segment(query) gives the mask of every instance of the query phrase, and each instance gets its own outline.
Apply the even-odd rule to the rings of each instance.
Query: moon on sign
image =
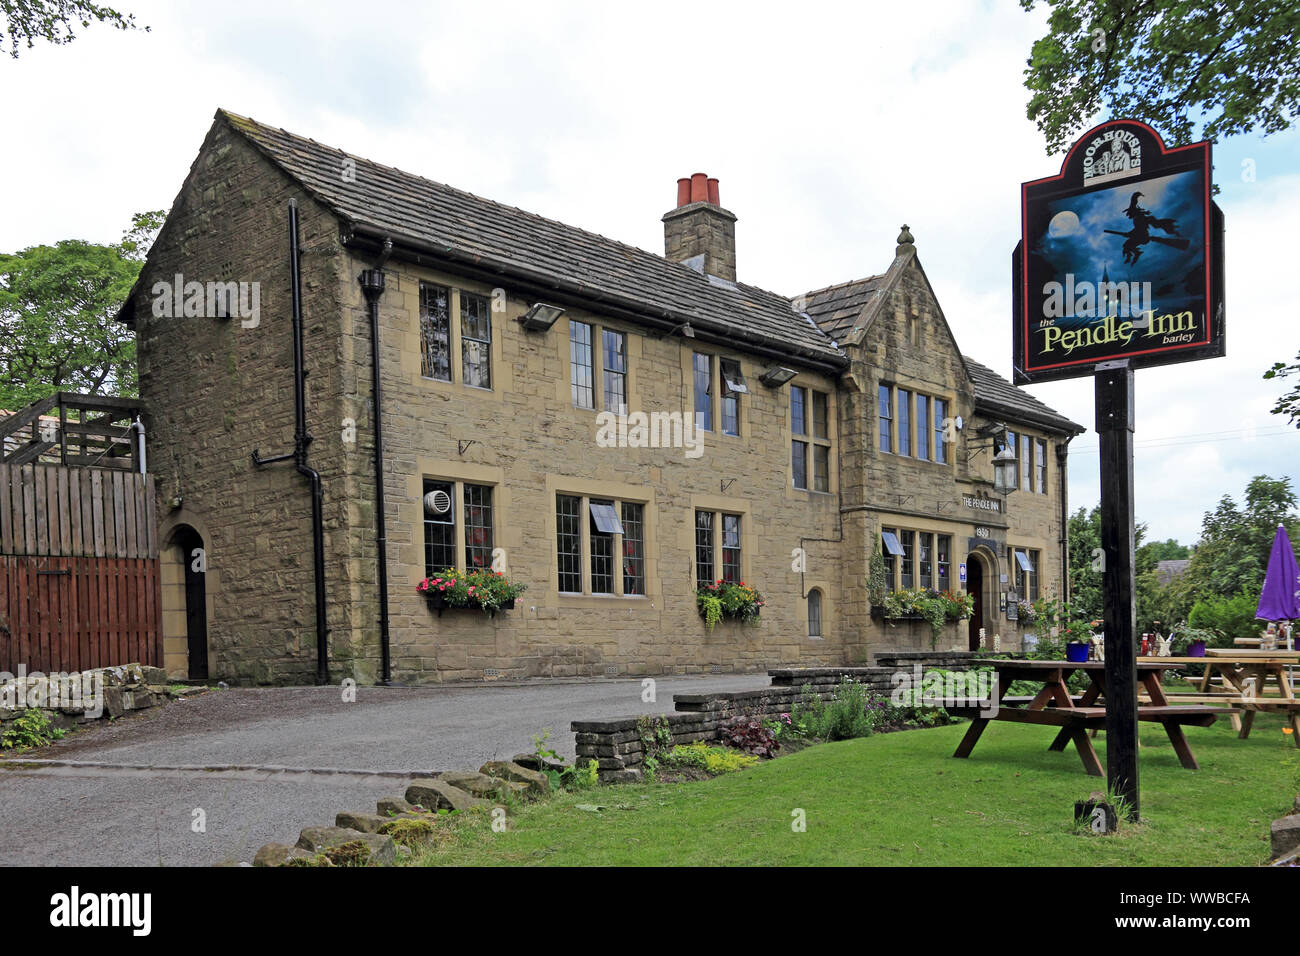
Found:
[[[1066,210],[1056,214],[1050,221],[1047,233],[1049,238],[1062,238],[1076,234],[1080,229],[1080,224],[1077,214],[1072,211]]]

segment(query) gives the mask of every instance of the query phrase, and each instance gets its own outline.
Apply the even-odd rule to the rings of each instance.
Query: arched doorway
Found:
[[[974,597],[974,611],[969,621],[968,646],[972,652],[980,649],[979,638],[981,629],[985,627],[985,592],[984,581],[985,571],[983,559],[973,552],[967,556],[966,566],[967,580],[965,590]]]
[[[189,680],[206,680],[209,676],[208,665],[206,571],[207,554],[201,535],[190,526],[186,525],[176,529],[173,539],[184,573],[185,630]]]

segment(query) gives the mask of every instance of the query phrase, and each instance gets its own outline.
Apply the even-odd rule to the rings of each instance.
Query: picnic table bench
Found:
[[[1098,661],[1081,662],[1012,660],[986,661],[998,674],[998,699],[982,706],[974,704],[946,708],[952,713],[971,718],[971,724],[953,757],[968,758],[989,723],[994,720],[1059,727],[1058,732],[1048,750],[1061,752],[1073,740],[1087,774],[1104,777],[1102,766],[1087,732],[1105,728],[1106,709],[1097,702],[1105,696],[1105,665]],[[1180,666],[1166,659],[1138,661],[1137,677],[1150,702],[1138,707],[1138,721],[1161,723],[1166,732],[1183,768],[1200,769],[1182,730],[1185,725],[1210,726],[1219,714],[1232,713],[1232,709],[1171,703],[1166,697],[1160,682],[1162,672]],[[1008,696],[1006,692],[1013,682],[1022,680],[1042,684],[1042,689],[1032,697]],[[1080,695],[1070,691],[1067,680],[1078,670],[1089,676],[1090,684]]]
[[[1289,669],[1300,662],[1300,652],[1251,650],[1207,649],[1205,657],[1139,658],[1139,664],[1158,660],[1176,665],[1201,664],[1205,667],[1202,675],[1183,675],[1194,689],[1193,693],[1172,692],[1165,695],[1171,703],[1216,703],[1230,708],[1232,724],[1243,740],[1251,733],[1255,714],[1259,712],[1277,712],[1286,715],[1295,745],[1300,749],[1300,703],[1289,677]]]

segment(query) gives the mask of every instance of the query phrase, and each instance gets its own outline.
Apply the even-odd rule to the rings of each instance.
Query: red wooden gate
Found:
[[[16,466],[0,464],[0,670],[15,674],[20,663],[29,672],[76,671],[131,662],[162,666],[162,649],[159,572],[153,476],[108,469],[35,464]]]

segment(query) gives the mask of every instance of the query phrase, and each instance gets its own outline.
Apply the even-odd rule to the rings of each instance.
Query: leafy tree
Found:
[[[1300,382],[1297,382],[1290,390],[1279,397],[1275,405],[1271,410],[1271,414],[1282,414],[1288,416],[1289,423],[1300,429]],[[1264,379],[1282,379],[1300,372],[1300,353],[1297,353],[1296,363],[1289,365],[1278,361],[1262,375]]]
[[[1153,560],[1157,562],[1171,560],[1180,560],[1189,559],[1191,552],[1191,548],[1178,542],[1173,537],[1162,541],[1150,542],[1143,545],[1144,549],[1148,550]]]
[[[52,246],[34,246],[13,254],[0,254],[0,408],[16,410],[60,390],[129,396],[136,394],[135,342],[132,330],[113,319],[141,270],[143,258],[166,213],[158,211],[137,214],[120,244],[102,245],[76,240],[63,240]]]
[[[30,48],[35,47],[35,40],[42,39],[56,45],[68,44],[75,38],[74,27],[88,28],[93,21],[107,23],[117,30],[137,30],[134,16],[84,0],[0,0],[0,15],[3,19],[3,28],[0,32],[0,49],[8,42],[12,59],[19,56],[20,45]],[[150,28],[145,25],[144,30],[149,33]]]
[[[1240,508],[1231,496],[1225,495],[1214,510],[1206,513],[1202,523],[1202,535],[1180,584],[1193,602],[1250,592],[1257,596],[1262,585],[1277,525],[1284,524],[1293,537],[1300,525],[1296,512],[1297,498],[1288,478],[1273,479],[1261,474],[1248,483],[1243,504]]]
[[[1027,12],[1043,1],[1050,7],[1047,35],[1034,42],[1024,80],[1030,95],[1027,113],[1045,136],[1048,154],[1059,152],[1093,121],[1104,106],[1112,115],[1144,120],[1180,145],[1202,138],[1213,140],[1258,130],[1266,135],[1289,128],[1300,109],[1300,5],[1290,0],[1020,0]]]
[[[1069,555],[1069,574],[1071,605],[1078,615],[1088,620],[1101,619],[1104,609],[1103,576],[1101,568],[1101,514],[1099,506],[1094,506],[1090,511],[1080,508],[1068,519]],[[1135,529],[1135,539],[1139,546],[1135,554],[1135,581],[1139,620],[1144,619],[1143,608],[1151,603],[1152,596],[1159,585],[1155,570],[1157,558],[1152,547],[1141,543],[1147,531],[1145,523],[1138,523]]]

